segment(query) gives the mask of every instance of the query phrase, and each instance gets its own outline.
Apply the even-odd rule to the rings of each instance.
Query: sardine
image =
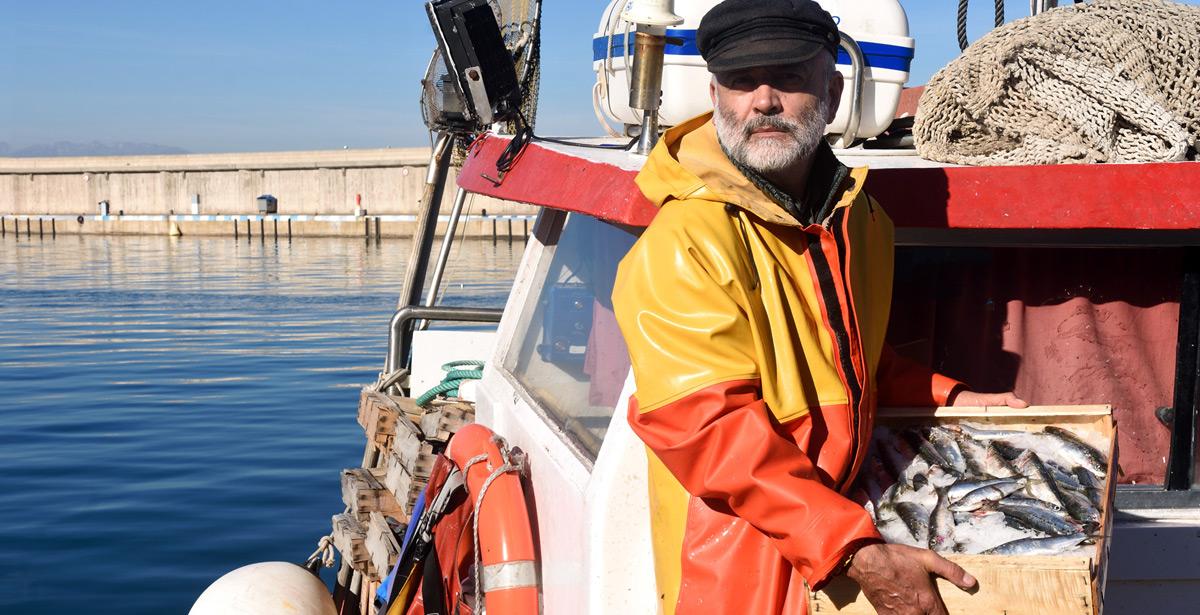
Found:
[[[888,543],[899,544],[924,548],[924,545],[918,544],[905,523],[897,517],[890,517],[892,518],[883,519],[878,523],[877,528],[882,536]]]
[[[1043,508],[1051,512],[1064,519],[1070,518],[1070,513],[1064,508],[1044,501],[1036,498],[1026,496],[1019,493],[1013,493],[1002,500],[1004,503],[1017,506],[1030,506]]]
[[[1067,510],[1074,519],[1084,524],[1093,526],[1099,523],[1100,519],[1100,513],[1097,507],[1093,506],[1088,497],[1083,493],[1079,491],[1067,489],[1061,489],[1060,492],[1064,499],[1064,504]]]
[[[1014,505],[1000,502],[993,505],[994,509],[1004,514],[1008,518],[1018,522],[1021,526],[1040,531],[1047,534],[1059,536],[1081,532],[1083,528],[1077,523],[1072,520],[1062,518],[1053,512],[1042,507]]]
[[[993,479],[969,481],[965,480],[956,483],[948,489],[948,493],[952,501],[959,499],[971,492],[984,487],[1012,483],[1016,488],[1011,491],[1021,488],[1024,484],[1024,479],[999,478]]]
[[[937,501],[931,513],[928,524],[929,528],[928,548],[934,551],[945,551],[952,550],[956,543],[954,536],[955,523],[953,514],[950,509],[949,500],[945,490],[939,490]]]
[[[907,442],[925,462],[931,465],[939,465],[945,469],[951,467],[949,463],[935,447],[922,435],[916,429],[908,429],[901,433]]]
[[[1011,464],[998,453],[995,448],[985,444],[981,444],[965,434],[960,434],[956,438],[960,449],[972,473],[976,475],[989,476],[1000,478],[1019,476],[1019,474]]]
[[[1003,458],[1011,462],[1018,458],[1023,451],[1022,449],[1008,442],[1000,440],[994,440],[990,442],[991,447],[997,451]]]
[[[1067,430],[1054,426],[1046,426],[1044,433],[1056,439],[1062,446],[1064,456],[1075,464],[1083,467],[1097,476],[1102,478],[1107,472],[1107,460],[1106,455],[1085,442]]]
[[[960,473],[967,473],[969,468],[952,432],[940,427],[933,427],[928,430],[928,438],[935,448],[948,463],[950,467]]]
[[[962,422],[952,426],[946,426],[948,428],[957,430],[977,440],[984,441],[1016,437],[1025,435],[1027,432],[1016,430],[1003,430]]]
[[[1081,467],[1077,467],[1073,469],[1073,473],[1079,481],[1091,503],[1098,508],[1102,506],[1104,495],[1103,486],[1096,477],[1096,476]]]
[[[1050,555],[1059,553],[1078,546],[1088,539],[1088,535],[1081,533],[1045,538],[1025,538],[1012,541],[984,551],[983,554],[1002,555]]]
[[[1055,505],[1061,508],[1065,508],[1062,496],[1058,493],[1058,489],[1038,456],[1031,450],[1027,450],[1016,460],[1015,464],[1027,480],[1025,490],[1029,495]]]
[[[928,509],[922,507],[914,503],[908,502],[898,502],[895,507],[900,518],[907,527],[918,545],[927,545],[929,540],[929,516]]]
[[[1075,489],[1081,489],[1082,486],[1078,479],[1071,471],[1052,461],[1046,460],[1043,465],[1050,473],[1051,477],[1057,482],[1060,488]]]
[[[988,503],[1000,502],[1006,496],[1021,488],[1020,484],[1014,481],[985,486],[971,492],[954,502],[951,506],[951,510],[958,512],[975,510]]]

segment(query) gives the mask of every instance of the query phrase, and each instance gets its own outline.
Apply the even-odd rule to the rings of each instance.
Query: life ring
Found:
[[[468,424],[457,431],[449,442],[446,454],[466,475],[466,485],[476,515],[479,555],[483,565],[479,573],[486,611],[490,615],[537,615],[539,611],[537,563],[530,516],[526,503],[519,473],[503,440],[488,428],[479,424]]]

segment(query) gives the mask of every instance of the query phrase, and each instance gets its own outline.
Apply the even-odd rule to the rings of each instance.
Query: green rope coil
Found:
[[[420,396],[416,398],[416,404],[423,407],[440,395],[445,395],[446,397],[457,396],[460,384],[468,380],[478,380],[482,378],[482,369],[484,365],[483,361],[461,360],[449,362],[441,366],[442,370],[448,372],[440,383]],[[473,369],[461,369],[463,368],[475,368]]]

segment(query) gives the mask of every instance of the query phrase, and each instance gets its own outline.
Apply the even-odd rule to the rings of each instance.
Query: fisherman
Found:
[[[981,394],[898,355],[885,344],[893,275],[893,226],[881,207],[862,190],[867,170],[842,166],[822,137],[839,104],[844,82],[834,66],[840,37],[832,17],[811,0],[725,0],[703,17],[696,41],[712,75],[710,91],[715,110],[668,130],[637,177],[639,188],[661,210],[620,265],[614,295],[615,311],[630,352],[637,388],[629,409],[630,425],[648,447],[653,539],[661,609],[665,613],[804,613],[807,600],[805,584],[817,589],[841,573],[856,581],[880,613],[946,613],[931,577],[940,576],[966,590],[976,583],[963,569],[928,550],[883,543],[864,507],[850,499],[853,482],[864,459],[877,405],[1027,405],[1012,393]]]

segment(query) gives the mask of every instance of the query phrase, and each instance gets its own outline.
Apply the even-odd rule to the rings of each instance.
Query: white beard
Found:
[[[822,100],[816,108],[807,110],[797,122],[777,115],[771,116],[756,115],[741,124],[732,113],[723,107],[717,98],[713,120],[720,142],[730,157],[743,165],[760,173],[769,173],[783,170],[814,153],[823,138],[826,125],[825,119],[829,104],[827,100]],[[752,132],[764,126],[784,131],[781,136],[751,139]]]

